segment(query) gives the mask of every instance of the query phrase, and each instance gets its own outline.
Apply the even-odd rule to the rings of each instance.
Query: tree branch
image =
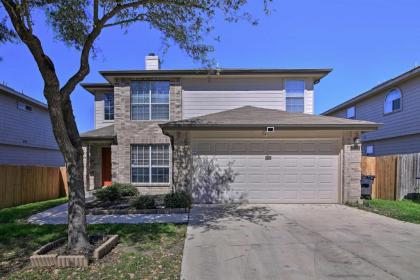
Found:
[[[144,0],[140,1],[135,1],[123,4],[118,4],[102,17],[94,26],[90,34],[89,32],[83,47],[80,58],[80,65],[79,69],[66,83],[60,90],[60,94],[65,95],[70,95],[78,84],[89,74],[90,69],[89,64],[89,60],[90,52],[96,39],[100,34],[103,28],[108,26],[117,25],[117,23],[113,24],[113,23],[107,26],[107,22],[120,12],[127,9],[136,8],[142,5],[151,3],[158,4],[168,4],[184,6],[187,5],[196,8],[200,9],[204,9],[205,7],[201,5],[185,0],[167,1],[169,0]]]
[[[7,12],[10,18],[16,32],[22,41],[26,44],[33,56],[44,80],[45,81],[50,81],[49,86],[59,86],[59,82],[57,77],[55,73],[55,68],[53,63],[49,57],[45,53],[42,46],[41,42],[38,37],[33,34],[31,30],[26,27],[24,21],[21,17],[18,6],[14,2],[10,0],[1,0],[1,1]]]
[[[93,5],[93,18],[94,26],[98,21],[98,9],[99,5],[98,0],[94,0]]]
[[[104,25],[104,28],[112,27],[112,26],[128,24],[134,22],[138,21],[145,20],[147,16],[146,14],[140,14],[130,19],[118,21],[107,24]]]

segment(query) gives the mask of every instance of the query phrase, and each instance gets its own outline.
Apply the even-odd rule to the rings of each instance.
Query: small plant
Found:
[[[108,187],[104,187],[96,191],[93,195],[99,200],[103,202],[108,202],[119,200],[121,197],[121,195],[118,188],[115,186],[112,185]]]
[[[151,209],[155,208],[155,200],[153,196],[148,195],[144,195],[137,198],[132,202],[132,206],[137,209]]]
[[[138,195],[138,191],[136,187],[135,188],[132,184],[114,183],[111,185],[117,187],[119,192],[121,196],[126,197],[132,196],[136,196]]]
[[[166,208],[191,208],[192,202],[192,198],[190,194],[184,191],[177,191],[179,192],[175,192],[167,194],[164,199],[164,203]]]

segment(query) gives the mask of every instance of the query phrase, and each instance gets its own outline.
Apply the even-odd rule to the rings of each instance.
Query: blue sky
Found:
[[[263,16],[261,1],[251,0],[247,8],[252,11],[260,20],[259,25],[255,27],[245,22],[230,24],[218,19],[215,23],[216,31],[221,37],[221,42],[214,44],[216,50],[212,55],[221,67],[232,68],[242,67],[251,68],[334,68],[333,72],[319,83],[315,89],[315,112],[320,113],[388,79],[412,68],[420,62],[420,19],[418,15],[420,4],[417,0],[274,0],[272,14],[267,17]],[[138,24],[131,27],[126,35],[118,27],[104,31],[97,45],[100,50],[97,57],[91,60],[91,72],[84,82],[104,82],[103,78],[98,74],[98,70],[143,69],[145,55],[150,52],[161,53],[160,33],[143,24]],[[25,46],[21,45],[6,44],[0,46],[0,56],[4,59],[0,63],[0,81],[35,98],[45,101],[42,92],[43,83],[37,67]],[[53,32],[38,16],[35,30],[44,41],[44,47],[55,63],[62,83],[76,70],[79,54],[53,38]],[[72,97],[77,122],[80,131],[85,131],[93,128],[93,97],[78,86]],[[163,58],[162,68],[169,69],[192,68],[200,67],[174,45]]]

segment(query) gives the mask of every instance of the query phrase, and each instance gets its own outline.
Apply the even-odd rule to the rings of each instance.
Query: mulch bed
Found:
[[[190,209],[188,208],[165,208],[163,205],[163,197],[155,197],[156,204],[156,208],[150,209],[138,209],[134,208],[131,204],[137,197],[125,197],[117,201],[109,202],[111,201],[104,202],[96,200],[91,201],[86,204],[86,213],[92,215],[119,215],[142,214],[178,214],[189,213]]]

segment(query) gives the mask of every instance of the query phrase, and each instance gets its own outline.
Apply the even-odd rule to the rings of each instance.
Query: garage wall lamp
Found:
[[[360,138],[357,137],[353,139],[353,142],[352,149],[356,150],[360,149],[361,142]]]

